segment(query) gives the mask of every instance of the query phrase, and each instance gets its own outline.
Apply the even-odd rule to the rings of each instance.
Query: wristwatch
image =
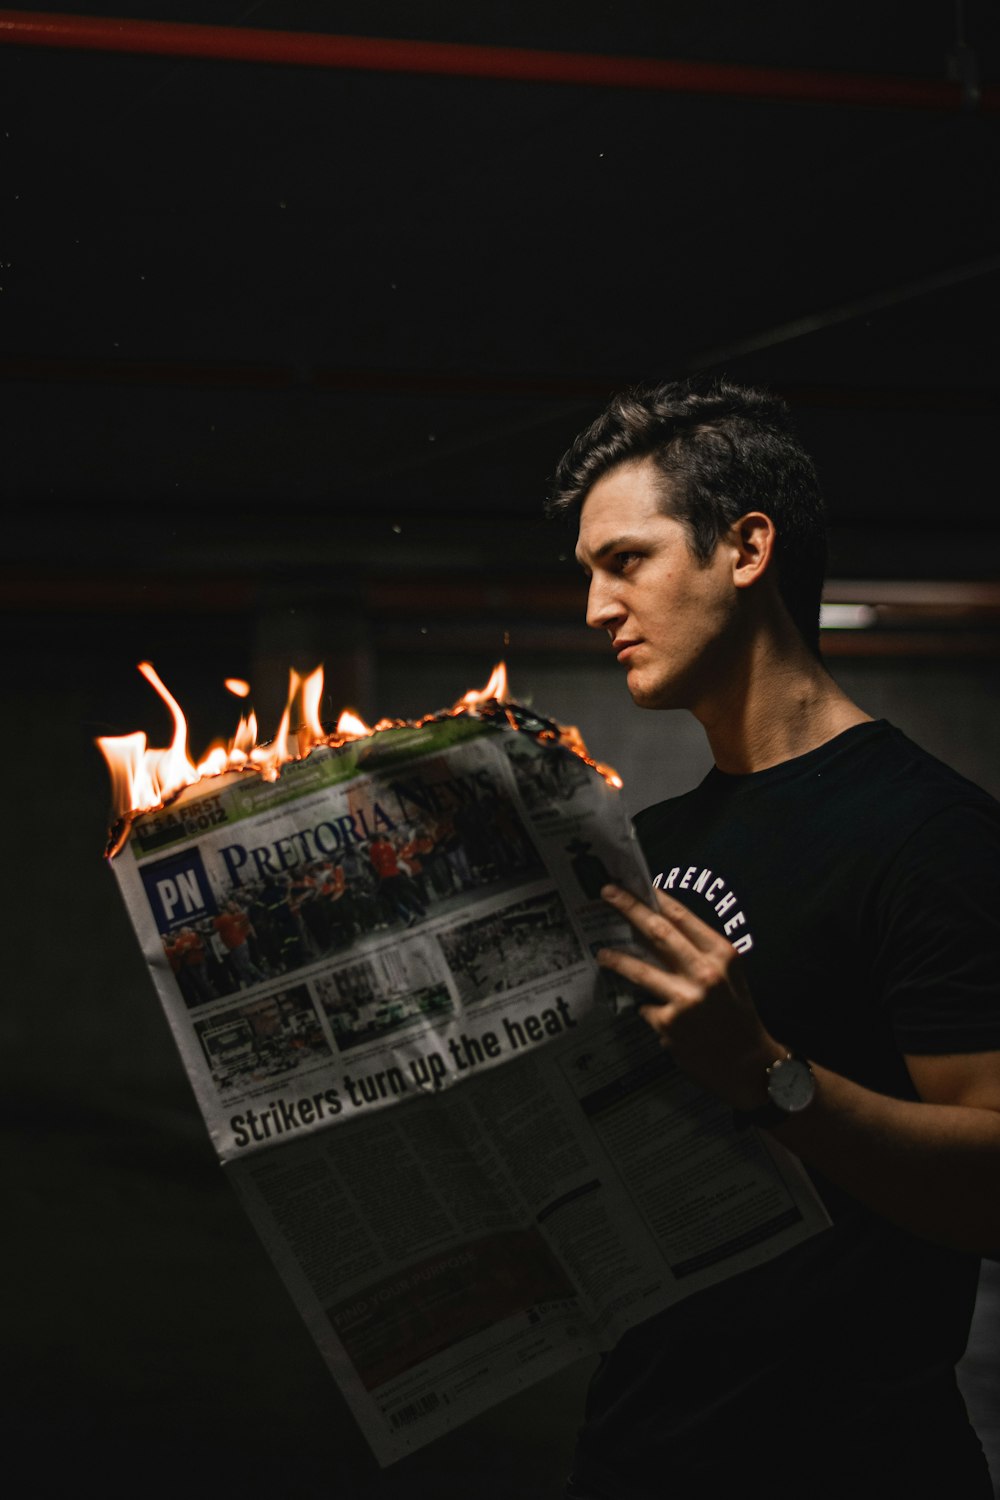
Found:
[[[738,1129],[752,1125],[762,1127],[781,1125],[791,1115],[799,1113],[811,1103],[816,1091],[816,1081],[808,1062],[789,1050],[784,1058],[778,1059],[766,1069],[768,1101],[751,1111],[734,1111],[734,1119]]]

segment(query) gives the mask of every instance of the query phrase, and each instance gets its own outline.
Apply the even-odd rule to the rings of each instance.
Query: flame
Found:
[[[119,737],[99,737],[96,742],[104,755],[111,775],[113,805],[117,816],[153,804],[157,795],[145,768],[146,735],[140,731],[132,734]]]
[[[319,716],[325,678],[321,666],[304,678],[291,669],[287,698],[277,732],[272,742],[258,745],[258,722],[253,710],[241,718],[229,744],[216,740],[196,766],[188,751],[188,728],[180,707],[149,662],[142,662],[138,668],[169,709],[173,722],[173,737],[167,749],[150,748],[143,732],[97,739],[111,772],[114,816],[119,829],[108,852],[115,853],[125,841],[134,816],[161,806],[185,787],[205,777],[246,770],[274,782],[287,762],[305,758],[316,745],[340,746],[388,729],[419,725],[450,716],[496,717],[488,705],[497,704],[512,729],[525,727],[507,705],[511,702],[505,665],[498,662],[484,688],[467,692],[449,708],[414,721],[382,718],[372,728],[354,710],[344,709],[333,732],[326,731]],[[618,789],[623,783],[614,771],[592,759],[576,726],[544,726],[537,720],[529,729],[540,740],[561,744],[588,764]],[[249,685],[241,679],[226,679],[226,687],[240,698],[249,695]]]
[[[266,781],[276,781],[281,766],[293,757],[289,744],[289,736],[292,705],[298,693],[301,681],[298,673],[291,669],[289,673],[289,688],[286,702],[275,738],[269,745],[254,748],[251,752],[251,761]]]
[[[457,709],[494,700],[501,703],[508,701],[508,684],[505,663],[501,661],[494,668],[490,678],[484,688],[478,691],[472,689],[462,697],[454,707]]]
[[[369,736],[373,731],[362,718],[351,710],[345,709],[339,717],[336,731],[338,736],[343,736],[347,738],[360,738]]]
[[[197,779],[198,773],[191,761],[187,749],[187,725],[180,706],[162,682],[151,663],[141,662],[138,669],[157,691],[168,707],[174,722],[174,735],[169,749],[163,753],[163,759],[157,768],[162,779],[167,784],[185,785]]]
[[[617,789],[622,789],[623,781],[612,768],[596,761],[589,755],[586,745],[578,728],[573,725],[559,726],[559,742],[592,767]]]
[[[323,693],[324,679],[323,667],[319,666],[310,676],[303,681],[301,691],[304,722],[299,731],[299,748],[302,755],[307,754],[312,745],[324,740],[325,732],[319,716],[319,711]]]
[[[198,780],[201,772],[191,761],[187,749],[187,724],[179,705],[167,689],[150,663],[141,662],[138,669],[166,703],[174,722],[174,736],[167,749],[149,749],[144,733],[115,737],[101,737],[98,743],[110,767],[118,812],[135,812],[157,805],[174,792]]]

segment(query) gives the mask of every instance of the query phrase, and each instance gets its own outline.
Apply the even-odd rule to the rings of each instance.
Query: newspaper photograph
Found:
[[[736,1131],[728,1110],[682,1075],[636,1013],[630,985],[595,964],[601,946],[631,947],[632,930],[599,896],[609,879],[649,902],[651,884],[620,795],[595,768],[563,745],[508,725],[462,716],[382,732],[338,749],[320,746],[272,782],[235,774],[200,782],[163,809],[138,817],[112,866],[219,1157],[380,1463],[389,1463],[567,1363],[611,1345],[627,1328],[693,1292],[778,1254],[826,1225],[826,1214],[796,1160],[755,1131]]]

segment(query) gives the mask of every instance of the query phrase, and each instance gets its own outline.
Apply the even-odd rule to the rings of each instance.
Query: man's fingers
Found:
[[[643,1019],[658,1036],[661,1047],[669,1048],[671,1044],[670,1028],[673,1017],[673,1013],[670,1007],[666,1006],[647,1005],[639,1007],[639,1012]]]
[[[653,890],[659,911],[653,912],[641,901],[619,887],[607,884],[601,891],[601,896],[631,921],[633,925],[653,942],[662,941],[665,933],[669,933],[672,940],[670,946],[675,952],[687,944],[703,953],[718,952],[721,943],[729,944],[712,928],[691,912],[680,902],[658,889]]]
[[[659,889],[653,890],[660,912],[697,948],[703,952],[711,952],[718,948],[720,941],[727,942],[711,927],[699,918],[680,902]]]
[[[672,1004],[683,996],[679,993],[681,986],[677,977],[639,957],[618,949],[600,949],[596,955],[596,960],[601,967],[615,972],[647,992],[660,1007]]]
[[[644,1020],[658,1036],[662,1047],[670,1047],[670,1028],[676,1013],[671,992],[671,977],[653,966],[620,950],[602,949],[595,955],[601,967],[612,970],[647,991],[655,1002],[639,1006],[639,1012]]]

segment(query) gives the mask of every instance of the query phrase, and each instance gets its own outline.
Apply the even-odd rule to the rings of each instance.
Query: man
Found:
[[[223,910],[213,919],[212,924],[224,947],[236,978],[238,987],[249,987],[264,979],[265,975],[254,962],[250,954],[249,940],[257,936],[247,914],[234,899],[224,903]]]
[[[371,842],[368,849],[369,859],[379,878],[380,884],[380,894],[384,896],[387,910],[395,913],[408,927],[427,915],[426,908],[420,903],[409,877],[399,867],[397,847],[384,835],[377,835]]]
[[[192,926],[185,924],[175,936],[173,942],[173,951],[167,950],[172,964],[177,960],[180,966],[178,975],[188,1008],[209,1002],[219,997],[208,975],[208,956],[205,943],[199,932]]]
[[[635,703],[646,708],[688,708],[705,728],[716,765],[695,791],[642,812],[635,824],[657,887],[657,913],[612,887],[605,894],[647,944],[650,961],[608,950],[599,961],[648,992],[642,1015],[691,1077],[802,1158],[834,1223],[805,1244],[628,1332],[594,1376],[567,1496],[627,1499],[770,1495],[990,1498],[993,1489],[954,1380],[974,1302],[979,1254],[1000,1248],[1000,878],[1000,810],[993,800],[847,699],[818,658],[818,615],[824,563],[822,505],[812,465],[790,428],[786,408],[768,395],[721,382],[638,389],[616,399],[562,459],[551,509],[578,518],[578,558],[590,580],[587,623],[608,634]]]

